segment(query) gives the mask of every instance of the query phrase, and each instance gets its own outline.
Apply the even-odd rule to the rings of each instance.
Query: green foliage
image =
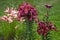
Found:
[[[54,23],[58,29],[58,32],[56,32],[52,31],[50,35],[51,35],[53,40],[60,40],[60,0],[56,0],[58,1],[54,0],[0,0],[0,16],[4,15],[6,13],[2,12],[8,7],[14,7],[18,8],[19,5],[22,4],[23,1],[29,2],[29,3],[37,9],[38,16],[41,21],[44,15],[45,15],[46,11],[45,7],[42,5],[45,4],[47,1],[47,3],[51,3],[53,6],[52,10],[51,8],[50,17],[50,21]],[[22,24],[23,23],[18,22],[15,20],[14,22],[9,24],[9,23],[4,21],[0,21],[0,39],[8,40],[12,40],[12,38],[15,40],[20,40],[20,39],[24,40],[24,36],[25,30],[24,30],[26,25]],[[34,34],[34,40],[41,40],[40,34],[39,36],[37,33],[37,24],[34,23],[32,31],[33,29],[35,33]],[[15,26],[18,25],[18,29],[15,29]]]

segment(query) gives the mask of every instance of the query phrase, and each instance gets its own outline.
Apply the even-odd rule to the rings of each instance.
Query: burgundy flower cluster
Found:
[[[18,15],[18,20],[20,20],[23,16],[24,19],[28,19],[29,21],[33,21],[31,20],[35,19],[37,23],[38,21],[36,9],[29,4],[27,3],[23,3],[20,7],[19,5],[18,12],[19,10]]]
[[[39,22],[38,26],[38,30],[37,31],[39,35],[42,34],[45,36],[46,36],[48,31],[53,30],[57,31],[55,30],[57,30],[54,25],[50,22]]]
[[[52,6],[51,4],[45,4],[45,7],[49,9],[53,7]]]

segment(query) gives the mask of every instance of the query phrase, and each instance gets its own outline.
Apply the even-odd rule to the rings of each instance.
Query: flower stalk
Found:
[[[20,22],[20,20],[23,16],[23,19],[25,19],[26,26],[26,30],[25,33],[26,31],[25,36],[25,40],[34,40],[33,37],[33,33],[32,29],[33,21],[38,22],[37,13],[35,8],[33,7],[28,3],[23,3],[20,7],[19,5],[18,12],[19,10],[18,15],[18,19]]]
[[[49,12],[52,6],[53,5],[50,5],[46,4],[45,7],[47,8],[47,12],[43,19],[44,19],[41,23],[41,20],[38,24],[38,30],[37,31],[40,36],[41,33],[42,37],[42,40],[50,40],[52,38],[49,38],[50,30],[55,30],[56,31],[57,30],[55,26],[49,21]]]
[[[49,13],[52,6],[53,5],[47,4],[44,6],[47,8],[47,12],[45,17],[46,19],[45,20],[47,21],[45,21],[48,28],[50,28],[48,24],[49,20]],[[50,34],[49,30],[46,34],[46,36],[42,35],[43,36],[43,40],[49,40],[51,39],[47,36]],[[43,19],[44,19],[44,18],[43,17]]]
[[[33,20],[32,21],[28,21],[27,19],[26,24],[26,39],[24,40],[28,39],[26,40],[33,40],[33,29],[32,31]]]

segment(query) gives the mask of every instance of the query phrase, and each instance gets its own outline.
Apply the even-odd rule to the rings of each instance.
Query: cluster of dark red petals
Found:
[[[27,3],[23,3],[20,7],[19,5],[18,12],[19,10],[18,15],[18,19],[19,21],[22,16],[24,19],[29,19],[27,20],[32,21],[32,19],[36,19],[34,20],[38,21],[36,9],[29,4]]]
[[[53,6],[50,4],[45,4],[45,7],[49,9]]]
[[[55,26],[54,28],[54,25],[50,22],[39,22],[38,26],[38,30],[37,31],[39,35],[42,34],[45,36],[46,36],[48,31],[53,30],[57,31],[55,30],[57,30]]]

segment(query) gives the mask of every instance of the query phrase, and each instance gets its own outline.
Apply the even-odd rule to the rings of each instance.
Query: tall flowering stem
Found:
[[[47,10],[47,12],[45,16],[46,17],[45,21],[46,19],[46,24],[48,28],[50,28],[48,21],[49,23],[49,13],[52,6],[53,5],[47,4],[45,4],[45,6]],[[46,33],[45,40],[50,40],[50,38],[48,38],[49,33],[50,35],[49,29],[48,32]],[[52,24],[51,24],[52,26],[54,25]],[[54,28],[54,30],[55,30],[55,29]]]
[[[47,4],[45,4],[45,6],[47,10],[46,17],[46,21],[49,21],[49,12],[52,6],[53,5]]]
[[[25,37],[26,39],[24,40],[28,39],[26,40],[34,40],[34,38],[33,34],[34,34],[32,29],[33,25],[33,20],[31,21],[26,20],[26,31],[25,35],[26,33]]]
[[[54,30],[57,31],[57,29],[49,20],[49,10],[51,9],[52,5],[48,4],[45,4],[46,9],[47,7],[47,12],[44,18],[42,19],[44,19],[41,23],[41,20],[38,24],[38,30],[37,31],[40,36],[41,33],[42,37],[42,40],[50,40],[49,36],[48,35],[50,34],[50,30]]]
[[[34,40],[33,37],[33,33],[32,29],[33,21],[38,22],[37,13],[35,8],[33,7],[28,3],[23,3],[20,7],[19,5],[18,12],[18,19],[17,17],[18,21],[22,21],[19,19],[23,18],[25,20],[26,26],[26,31],[25,36],[26,34],[25,39],[26,40]]]

